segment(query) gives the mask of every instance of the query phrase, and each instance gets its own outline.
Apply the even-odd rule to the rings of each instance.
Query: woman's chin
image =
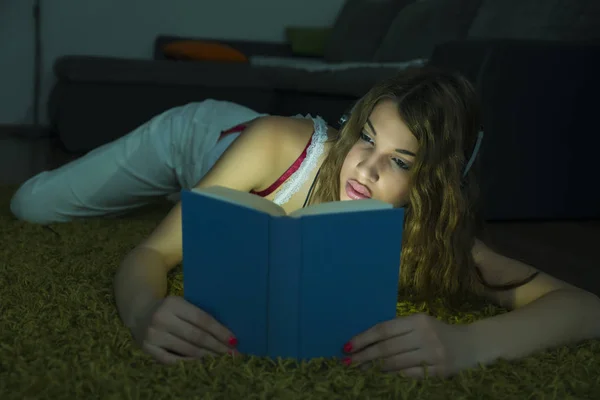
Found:
[[[352,199],[348,197],[346,193],[342,192],[341,194],[340,192],[340,196],[339,201],[351,201]]]

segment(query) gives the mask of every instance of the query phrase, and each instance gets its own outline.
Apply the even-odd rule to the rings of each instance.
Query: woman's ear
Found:
[[[349,113],[344,113],[340,118],[338,121],[338,128],[340,129],[344,128],[343,127],[347,122],[350,116]]]
[[[348,111],[343,114],[342,115],[338,121],[339,128],[341,129],[345,124],[349,120],[350,116],[355,109],[358,104],[360,103],[363,98],[363,96],[356,101],[354,102]]]

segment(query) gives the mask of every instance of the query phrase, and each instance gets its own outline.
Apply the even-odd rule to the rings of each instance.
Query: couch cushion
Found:
[[[339,70],[321,70],[309,71],[301,69],[282,67],[260,67],[261,72],[268,76],[272,88],[276,90],[287,91],[294,91],[318,94],[342,96],[359,97],[363,95],[377,82],[382,79],[392,76],[401,70],[396,67],[377,67],[373,68],[364,66]]]
[[[57,78],[62,81],[93,83],[120,83],[132,85],[138,84],[191,85],[199,85],[207,87],[234,88],[262,88],[269,87],[269,84],[255,68],[251,68],[245,63],[188,61],[123,59],[103,57],[83,56],[63,56],[55,62],[54,71]]]
[[[332,32],[325,49],[325,60],[332,62],[359,61],[372,61],[381,41],[397,13],[407,4],[411,3],[416,0],[347,0],[337,17]]]
[[[450,41],[464,39],[480,5],[483,0],[421,0],[408,5],[401,10],[395,18],[390,27],[375,55],[375,61],[383,62],[398,61],[406,61],[421,58],[429,58],[433,53],[434,48],[439,44]]]
[[[600,1],[596,0],[485,0],[469,32],[469,36],[475,38],[537,39],[550,40],[600,40]]]
[[[250,58],[250,64],[262,72],[274,90],[317,93],[339,96],[347,96],[351,97],[362,96],[377,81],[411,67],[420,67],[426,64],[426,60],[419,59],[406,62],[390,62],[386,63],[366,62],[355,62],[329,63],[321,59],[292,57],[266,57],[256,56]]]
[[[139,60],[84,56],[63,56],[55,64],[55,76],[62,82],[137,85],[201,86],[207,88],[262,89],[271,90],[289,90],[354,96],[364,94],[376,81],[408,67],[423,65],[421,59],[412,62],[383,64],[367,63],[329,64],[324,62],[310,63],[302,64],[302,59],[286,58],[250,57],[250,64],[242,63],[199,61]]]

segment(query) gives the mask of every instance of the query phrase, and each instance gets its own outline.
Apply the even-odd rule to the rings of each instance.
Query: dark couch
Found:
[[[491,40],[462,40],[437,45],[428,63],[463,73],[476,85],[483,103],[485,133],[482,154],[485,209],[488,220],[525,219],[600,218],[600,192],[596,160],[600,143],[596,121],[600,83],[600,46],[543,41]],[[68,151],[80,154],[121,136],[160,112],[172,107],[209,98],[233,101],[265,113],[284,115],[303,113],[319,114],[333,125],[346,109],[378,80],[398,72],[394,67],[358,68],[332,72],[328,71],[310,72],[292,68],[255,66],[237,63],[176,61],[164,59],[160,50],[164,43],[178,38],[159,37],[156,42],[155,60],[132,60],[77,56],[62,57],[55,64],[56,83],[48,106],[53,130]],[[228,43],[248,55],[292,56],[289,45],[238,41]]]
[[[260,112],[281,115],[291,115],[299,113],[318,113],[329,122],[334,122],[349,105],[363,94],[378,80],[396,73],[398,68],[353,68],[345,71],[325,72],[309,72],[292,68],[278,67],[258,67],[244,63],[175,61],[164,59],[161,49],[166,42],[182,39],[175,37],[158,37],[155,43],[154,61],[84,56],[65,56],[58,59],[54,67],[57,80],[49,102],[49,112],[51,123],[67,149],[72,152],[84,152],[119,137],[155,115],[169,108],[190,102],[211,98],[236,102]],[[266,56],[295,57],[287,44],[278,44],[237,41],[220,41],[238,49],[248,56]]]

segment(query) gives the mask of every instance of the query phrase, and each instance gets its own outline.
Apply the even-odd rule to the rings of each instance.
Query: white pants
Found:
[[[31,178],[20,187],[11,200],[11,211],[19,219],[34,223],[45,224],[56,222],[67,222],[75,218],[119,215],[149,203],[156,197],[167,196],[195,186],[239,134],[229,134],[219,141],[219,136],[222,131],[262,115],[248,108],[225,101],[208,100],[171,109],[155,117],[121,138],[97,148],[84,156],[57,169],[43,172]]]

